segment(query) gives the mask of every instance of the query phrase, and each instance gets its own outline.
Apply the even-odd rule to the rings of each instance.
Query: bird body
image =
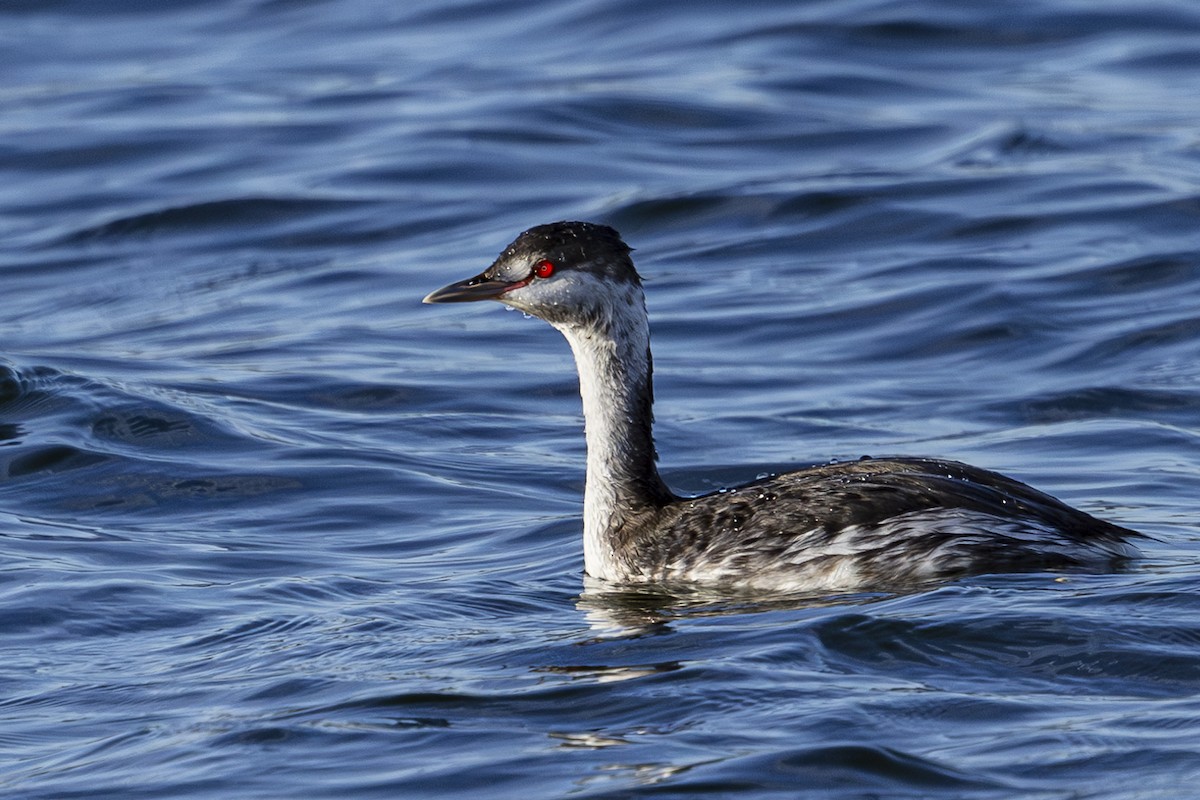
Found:
[[[526,230],[480,275],[433,292],[424,301],[432,303],[493,299],[547,321],[567,337],[578,367],[588,453],[584,505],[584,562],[588,575],[613,582],[687,582],[759,589],[808,591],[883,588],[980,573],[1074,568],[1101,569],[1139,554],[1130,541],[1141,534],[1088,515],[1022,483],[993,472],[952,461],[918,458],[869,459],[821,466],[766,478],[737,488],[692,498],[675,496],[659,475],[652,433],[653,399],[649,325],[642,287],[627,246],[613,228],[586,222],[559,222]]]
[[[619,580],[718,582],[734,586],[807,591],[889,587],[955,578],[975,573],[1063,569],[1101,569],[1138,553],[1126,540],[1137,534],[1077,510],[1014,479],[954,461],[918,458],[888,458],[831,464],[783,474],[713,494],[670,503],[631,526],[631,535],[622,538],[620,528],[610,531],[616,563],[608,572]]]

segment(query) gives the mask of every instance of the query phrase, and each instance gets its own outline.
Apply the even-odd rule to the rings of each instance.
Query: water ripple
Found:
[[[1050,0],[1003,6],[917,2],[702,4],[591,0],[536,8],[525,1],[308,4],[283,1],[157,4],[5,3],[6,63],[0,140],[3,301],[0,305],[0,643],[0,790],[17,797],[666,797],[1177,798],[1200,773],[1195,499],[1200,493],[1197,225],[1200,187],[1194,78],[1200,11],[1179,0],[1130,9]],[[609,221],[635,246],[653,320],[659,445],[664,473],[678,490],[706,490],[803,464],[882,453],[943,455],[1010,472],[1081,506],[1153,533],[1143,561],[1113,575],[988,575],[904,594],[769,597],[596,584],[582,576],[580,516],[584,455],[576,380],[562,339],[541,323],[489,307],[422,307],[425,292],[483,269],[518,230],[561,217]]]

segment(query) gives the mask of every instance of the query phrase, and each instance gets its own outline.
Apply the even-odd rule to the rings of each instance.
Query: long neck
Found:
[[[657,472],[652,430],[652,366],[649,348],[649,329],[640,290],[628,298],[619,298],[606,313],[595,315],[588,324],[566,323],[557,326],[571,344],[578,369],[584,416],[587,446],[587,467],[584,512],[585,570],[592,576],[611,579],[621,577],[622,571],[617,549],[632,533],[627,524],[675,499]]]

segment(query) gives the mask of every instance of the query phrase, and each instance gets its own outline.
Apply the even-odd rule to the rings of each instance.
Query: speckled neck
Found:
[[[649,329],[641,287],[630,285],[610,294],[597,294],[608,307],[583,319],[554,323],[571,345],[578,369],[588,450],[584,518],[585,570],[594,577],[620,580],[627,570],[618,556],[620,545],[631,533],[627,528],[647,514],[675,499],[657,471],[652,429],[653,416],[652,363],[649,347]]]

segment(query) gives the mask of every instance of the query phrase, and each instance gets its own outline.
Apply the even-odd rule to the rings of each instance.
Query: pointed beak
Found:
[[[423,303],[439,303],[462,302],[496,299],[509,290],[526,284],[522,281],[510,282],[487,277],[486,272],[474,277],[448,285],[432,292],[423,299]]]

